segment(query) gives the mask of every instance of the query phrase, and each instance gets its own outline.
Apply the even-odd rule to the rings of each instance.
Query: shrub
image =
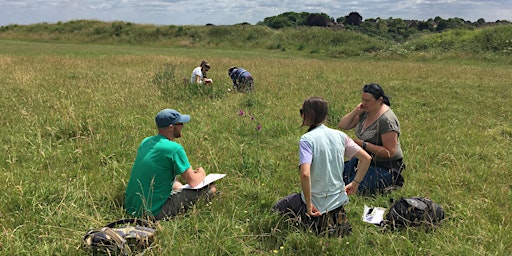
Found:
[[[498,26],[487,28],[482,30],[475,36],[474,40],[476,45],[478,45],[477,49],[479,49],[483,51],[487,51],[501,53],[499,52],[511,54],[512,50],[512,26]]]

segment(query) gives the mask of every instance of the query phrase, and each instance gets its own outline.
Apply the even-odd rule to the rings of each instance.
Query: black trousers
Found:
[[[155,216],[155,220],[161,220],[171,218],[179,214],[185,213],[187,211],[201,198],[209,199],[211,196],[209,193],[210,187],[211,184],[200,189],[183,189],[172,194],[169,197],[164,204],[160,213]]]

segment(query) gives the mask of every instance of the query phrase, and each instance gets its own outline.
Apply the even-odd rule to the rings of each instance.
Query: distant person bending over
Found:
[[[207,78],[207,74],[206,74],[210,69],[210,64],[207,62],[203,60],[200,65],[200,66],[197,67],[192,71],[191,78],[190,82],[193,84],[203,84],[207,85],[213,83],[212,79]]]
[[[228,70],[228,74],[231,79],[233,83],[233,88],[238,91],[252,91],[254,83],[254,80],[252,76],[246,69],[239,67],[234,66],[236,67],[232,67]]]
[[[300,111],[303,126],[309,126],[308,131],[300,138],[299,147],[299,172],[302,192],[292,194],[278,201],[272,208],[275,211],[300,220],[318,234],[325,234],[339,236],[348,235],[351,229],[343,207],[349,202],[348,195],[355,194],[367,171],[371,158],[367,153],[342,131],[329,128],[323,124],[329,111],[327,101],[319,97],[311,97],[305,100]],[[343,167],[345,157],[351,158],[356,157],[360,159],[357,174],[353,181],[345,185],[343,178]]]
[[[360,103],[349,113],[343,117],[339,123],[339,128],[345,130],[355,128],[355,135],[358,137],[354,141],[369,153],[372,157],[372,163],[365,178],[359,187],[359,192],[365,195],[371,195],[388,191],[403,186],[404,180],[401,173],[405,166],[403,162],[403,155],[399,140],[400,132],[400,124],[395,114],[390,107],[390,102],[388,97],[379,84],[366,84],[362,90],[362,103]],[[344,179],[346,183],[352,181],[357,173],[356,170],[357,158],[353,158],[345,164],[344,171]]]
[[[131,175],[126,189],[125,206],[127,213],[135,217],[156,220],[161,220],[175,216],[186,211],[201,198],[209,199],[216,191],[215,185],[211,184],[200,189],[181,189],[182,184],[177,180],[178,175],[187,183],[193,187],[201,183],[204,179],[206,174],[203,168],[192,169],[183,147],[173,140],[181,137],[184,124],[190,121],[190,115],[183,115],[172,109],[164,109],[157,114],[155,119],[159,134],[144,139],[139,146],[136,158],[132,168]]]

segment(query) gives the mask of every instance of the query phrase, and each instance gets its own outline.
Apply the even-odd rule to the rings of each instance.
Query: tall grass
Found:
[[[270,254],[285,255],[506,255],[512,250],[510,153],[512,133],[510,99],[510,59],[504,57],[501,62],[471,62],[464,59],[439,61],[435,58],[371,59],[337,59],[304,58],[285,51],[280,53],[259,51],[87,45],[0,41],[0,90],[1,124],[0,185],[0,255],[88,255],[80,247],[81,238],[87,230],[126,216],[122,208],[124,192],[137,146],[144,137],[155,134],[154,116],[161,108],[172,107],[192,116],[192,121],[184,127],[184,137],[178,140],[185,148],[193,166],[203,166],[208,172],[228,174],[217,185],[223,193],[210,204],[201,203],[186,215],[159,224],[156,243],[146,255],[266,255]],[[330,104],[329,126],[335,127],[339,119],[359,102],[361,85],[371,82],[380,83],[391,97],[392,107],[401,121],[401,140],[407,166],[405,173],[406,184],[402,190],[373,198],[353,196],[346,209],[353,227],[352,235],[345,238],[318,237],[269,212],[273,203],[281,197],[300,190],[297,168],[297,141],[306,129],[300,126],[298,111],[304,99],[312,95],[324,96]],[[416,195],[431,197],[445,208],[447,217],[440,228],[430,233],[412,228],[397,232],[387,232],[361,221],[363,205],[388,207],[388,199]],[[230,82],[226,72],[232,65],[243,66],[255,76],[255,92],[247,94],[229,92]],[[182,81],[203,58],[213,66],[208,75],[215,81],[211,88],[191,87]]]

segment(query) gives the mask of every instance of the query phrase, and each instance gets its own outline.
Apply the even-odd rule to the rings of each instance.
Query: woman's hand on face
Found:
[[[364,108],[363,109],[363,104],[361,103],[359,103],[355,108],[354,110],[357,115],[359,115],[365,112],[366,112]]]

